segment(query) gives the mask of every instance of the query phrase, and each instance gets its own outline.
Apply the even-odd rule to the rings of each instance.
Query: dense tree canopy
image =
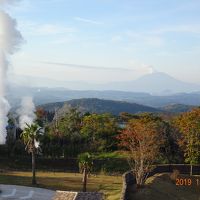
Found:
[[[93,114],[86,116],[83,118],[83,122],[81,130],[82,135],[85,137],[88,143],[91,147],[91,150],[103,151],[107,151],[114,150],[116,147],[116,136],[118,132],[118,125],[116,120],[112,115],[108,114]]]
[[[40,146],[42,151],[39,156],[51,158],[55,159],[59,158],[77,158],[78,155],[84,152],[94,153],[97,159],[110,159],[109,155],[116,154],[127,156],[127,152],[132,152],[129,154],[133,169],[138,172],[138,183],[141,184],[144,180],[144,176],[150,169],[152,164],[173,163],[189,163],[192,165],[200,162],[200,109],[195,109],[190,112],[179,114],[173,122],[173,115],[153,113],[155,114],[146,113],[132,114],[123,111],[118,117],[108,113],[99,114],[84,112],[72,107],[68,107],[68,109],[62,110],[67,112],[58,113],[52,110],[48,112],[40,108],[36,111],[37,119],[37,123],[45,129],[44,134],[40,136]],[[15,130],[15,122],[17,120],[10,117],[8,129],[7,146],[0,148],[0,154],[5,155],[10,155],[27,156],[24,150],[25,145],[22,140],[18,136],[23,131],[18,128],[16,130],[16,141],[12,132]],[[110,170],[114,166],[110,164]]]

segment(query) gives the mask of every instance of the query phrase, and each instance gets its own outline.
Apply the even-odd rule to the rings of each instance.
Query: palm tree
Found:
[[[91,171],[93,163],[93,160],[91,155],[87,152],[85,153],[83,153],[78,156],[79,166],[80,170],[83,174],[83,180],[82,178],[83,186],[83,192],[86,192],[87,188],[87,179],[88,175]]]
[[[35,166],[36,164],[35,160],[35,156],[37,152],[37,141],[39,140],[39,136],[40,136],[42,132],[41,131],[41,126],[40,128],[38,124],[30,124],[32,125],[26,124],[26,128],[23,131],[21,135],[22,140],[23,139],[25,146],[26,152],[27,150],[29,154],[30,152],[32,156],[32,183],[33,185],[36,184]]]

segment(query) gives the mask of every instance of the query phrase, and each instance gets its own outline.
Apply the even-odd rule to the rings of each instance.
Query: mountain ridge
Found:
[[[150,93],[156,95],[167,95],[185,92],[195,92],[200,90],[200,84],[188,83],[177,79],[165,73],[161,72],[153,72],[155,73],[145,75],[135,80],[104,83],[91,83],[84,81],[61,81],[53,80],[48,78],[36,77],[31,77],[21,76],[21,85],[29,85],[33,87],[48,87],[52,88],[57,87],[62,87],[66,89],[73,90],[112,90],[116,91],[135,92],[141,92]],[[20,83],[20,76],[18,76],[15,81],[15,77],[11,78],[11,82],[16,85]]]
[[[88,112],[93,113],[111,113],[114,115],[118,115],[122,112],[127,112],[133,114],[135,114],[143,112],[160,112],[160,110],[155,108],[134,103],[131,103],[123,101],[106,100],[102,99],[94,98],[83,98],[81,99],[74,99],[69,101],[52,103],[38,106],[39,108],[43,108],[44,110],[54,112],[55,108],[56,109],[61,113],[66,113],[69,108],[71,107],[79,109],[80,111],[84,113]]]
[[[103,91],[85,90],[87,91],[79,90],[68,90],[61,88],[38,88],[20,87],[16,86],[10,89],[7,93],[7,98],[12,107],[15,108],[19,106],[21,101],[22,97],[29,96],[33,97],[34,103],[38,105],[49,103],[59,102],[66,101],[74,99],[87,98],[98,98],[108,100],[127,101],[125,102],[135,103],[157,108],[169,105],[170,104],[183,104],[195,106],[200,106],[200,92],[186,93],[177,93],[179,94],[161,96],[148,94],[149,93],[142,93],[119,91],[115,91],[107,90]]]

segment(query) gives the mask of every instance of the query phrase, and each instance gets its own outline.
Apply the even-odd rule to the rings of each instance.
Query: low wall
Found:
[[[170,164],[168,165],[158,165],[149,173],[148,177],[150,177],[158,173],[172,173],[174,169],[175,170],[180,170],[178,171],[182,174],[190,174],[190,165],[186,164]],[[136,180],[134,174],[133,175],[132,171],[129,171],[125,173],[124,173],[122,177],[123,181],[122,191],[121,195],[121,199],[119,200],[128,200],[128,196],[129,188],[132,187],[136,187]],[[200,165],[193,165],[193,175],[200,175]]]
[[[121,200],[128,200],[128,188],[131,186],[135,187],[133,186],[136,185],[136,180],[132,172],[133,171],[129,171],[125,173],[124,173],[122,177],[123,181],[122,191],[121,196]]]

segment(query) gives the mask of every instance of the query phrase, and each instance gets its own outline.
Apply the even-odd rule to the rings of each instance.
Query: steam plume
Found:
[[[21,0],[0,0],[0,5],[8,4],[12,4],[17,2]]]
[[[17,111],[18,116],[19,114],[19,125],[22,130],[26,127],[26,124],[31,125],[34,121],[36,119],[35,110],[35,106],[33,102],[32,97],[24,97],[21,102],[21,106]]]
[[[151,74],[152,74],[157,72],[155,68],[151,66],[149,66],[148,70],[150,75]]]
[[[16,21],[9,16],[9,15],[0,8],[0,144],[4,144],[6,140],[6,129],[8,118],[7,120],[7,115],[10,108],[8,101],[7,102],[6,98],[7,72],[9,64],[9,56],[13,54],[18,48],[22,40],[22,37],[20,33],[16,28]],[[18,1],[14,0],[0,0],[0,6],[6,4],[10,4]]]

